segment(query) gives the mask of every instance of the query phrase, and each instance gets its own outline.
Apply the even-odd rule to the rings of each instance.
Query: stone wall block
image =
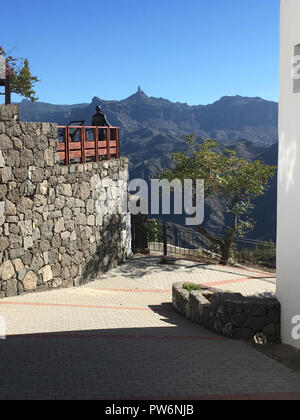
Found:
[[[24,290],[27,291],[35,290],[37,286],[38,279],[36,274],[32,271],[29,271],[25,276],[22,283],[23,283]]]

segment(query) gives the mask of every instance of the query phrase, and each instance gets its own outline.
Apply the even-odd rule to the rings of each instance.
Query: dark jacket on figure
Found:
[[[97,113],[93,115],[92,120],[92,126],[110,126],[110,125],[107,120],[105,114],[101,112],[97,112]]]

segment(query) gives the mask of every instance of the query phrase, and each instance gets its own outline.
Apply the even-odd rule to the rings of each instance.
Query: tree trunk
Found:
[[[215,238],[209,233],[200,225],[198,225],[197,228],[200,233],[211,242],[215,245],[219,245],[221,248],[223,244],[222,240]]]
[[[229,261],[231,248],[232,242],[233,241],[227,241],[225,240],[222,247],[221,248],[222,256],[221,254],[221,259],[219,263],[221,265],[227,265]]]
[[[219,264],[223,265],[227,265],[230,257],[231,245],[232,247],[234,232],[236,231],[236,227],[232,226],[229,230],[227,234],[224,238],[220,239],[215,238],[210,234],[200,225],[197,226],[199,232],[205,237],[209,240],[215,245],[219,245],[221,250],[221,259],[219,263]]]
[[[221,259],[219,264],[223,265],[227,265],[229,261],[232,243],[233,243],[233,237],[236,230],[236,226],[232,226],[229,230],[223,241],[223,243],[221,249],[222,254]]]

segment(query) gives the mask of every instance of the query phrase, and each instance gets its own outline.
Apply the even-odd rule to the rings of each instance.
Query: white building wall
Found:
[[[292,320],[296,315],[300,315],[300,91],[296,93],[298,84],[294,82],[293,71],[294,66],[293,61],[296,45],[300,45],[300,0],[281,0],[281,47],[280,70],[280,93],[279,116],[279,169],[278,184],[278,234],[277,238],[278,248],[278,258],[277,262],[278,270],[277,296],[282,306],[282,341],[300,349],[300,339],[293,338],[292,333],[295,329]]]

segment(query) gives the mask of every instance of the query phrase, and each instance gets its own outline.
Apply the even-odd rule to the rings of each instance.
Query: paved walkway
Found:
[[[275,280],[272,274],[256,272],[249,270],[215,266],[180,260],[175,266],[161,266],[157,257],[139,257],[109,272],[93,282],[78,288],[62,289],[0,300],[0,315],[5,317],[7,325],[7,340],[0,340],[0,399],[184,399],[255,398],[272,399],[289,398],[300,399],[300,375],[252,348],[246,343],[224,338],[186,320],[173,311],[171,304],[171,287],[173,282],[186,281],[212,285],[225,290],[238,291],[246,295],[275,293]]]

